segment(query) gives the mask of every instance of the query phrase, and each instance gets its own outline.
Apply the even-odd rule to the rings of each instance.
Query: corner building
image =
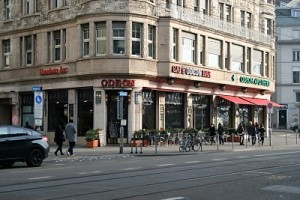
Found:
[[[133,131],[141,129],[194,128],[202,129],[208,127],[210,123],[222,123],[227,128],[235,128],[241,122],[247,124],[250,120],[268,126],[267,113],[267,105],[278,105],[268,100],[275,89],[274,72],[275,39],[274,34],[275,5],[274,0],[187,0],[139,0],[114,1],[94,0],[49,0],[45,1],[33,0],[2,0],[0,4],[0,39],[1,43],[0,56],[0,124],[13,124],[24,125],[27,120],[51,135],[57,125],[64,125],[72,118],[78,129],[79,136],[83,136],[86,131],[92,128],[101,128],[105,130],[106,144],[120,143],[120,122],[118,113],[120,97],[120,92],[124,92],[123,105],[124,132],[125,142],[129,142]],[[37,90],[42,102],[37,102],[33,90]],[[43,104],[35,107],[34,103]]]

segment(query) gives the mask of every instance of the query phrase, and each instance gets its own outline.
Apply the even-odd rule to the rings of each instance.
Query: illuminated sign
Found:
[[[207,70],[197,69],[199,68],[185,67],[181,66],[173,65],[171,69],[172,74],[173,73],[189,75],[194,76],[202,77],[207,78],[211,78],[211,72]]]
[[[52,67],[44,69],[40,69],[39,71],[41,76],[42,75],[48,75],[59,74],[63,74],[68,73],[68,67],[65,67],[61,66],[57,68],[52,68]]]
[[[244,76],[240,76],[239,80],[241,83],[250,84],[260,85],[269,87],[270,85],[270,81],[268,80],[261,79],[257,78],[253,78]]]
[[[134,87],[135,85],[135,80],[121,79],[105,79],[101,81],[102,88],[103,87]]]

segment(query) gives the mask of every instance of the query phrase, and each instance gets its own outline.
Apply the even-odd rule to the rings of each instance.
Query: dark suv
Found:
[[[290,131],[291,130],[295,132],[298,132],[299,131],[298,124],[299,123],[292,123],[290,127]]]
[[[48,155],[50,148],[48,143],[48,139],[40,133],[36,131],[29,129],[17,126],[7,125],[0,125],[0,165],[5,166],[3,167],[8,167],[12,166],[16,162],[26,162],[27,166],[33,167],[37,167],[41,165],[44,159],[48,157]]]

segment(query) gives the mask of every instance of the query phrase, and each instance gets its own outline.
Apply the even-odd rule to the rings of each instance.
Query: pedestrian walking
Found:
[[[60,125],[58,125],[55,131],[55,135],[54,140],[57,145],[57,148],[55,152],[54,153],[57,157],[58,150],[62,156],[63,155],[64,155],[62,150],[63,142],[65,141],[65,137],[63,133],[63,131]]]
[[[265,133],[266,131],[263,124],[260,124],[259,131],[261,145],[263,145],[264,141]]]
[[[33,130],[33,128],[29,123],[27,120],[24,127],[29,129]]]
[[[247,129],[249,137],[250,135],[252,140],[252,145],[255,145],[256,143],[256,138],[255,127],[253,123],[251,122],[253,121],[249,121],[249,124]]]
[[[238,126],[237,131],[240,137],[240,145],[244,145],[244,127],[242,123],[241,122]]]
[[[218,125],[218,130],[217,130],[219,137],[219,144],[225,145],[224,144],[224,128],[220,122]]]
[[[214,138],[216,134],[216,130],[214,124],[211,124],[210,128],[209,126],[209,131],[211,142],[211,146],[214,142],[215,144],[215,142]]]
[[[76,144],[77,136],[77,131],[75,126],[73,122],[73,120],[70,120],[68,124],[66,125],[65,129],[66,137],[69,143],[69,147],[67,151],[67,155],[70,156],[70,155],[73,156],[74,154],[73,150]]]
[[[254,126],[255,126],[255,137],[257,137],[258,144],[260,141],[260,137],[259,132],[258,132],[260,127],[258,123],[256,122]],[[256,141],[256,138],[255,139]]]

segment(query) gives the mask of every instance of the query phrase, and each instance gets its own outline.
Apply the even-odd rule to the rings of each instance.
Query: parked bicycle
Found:
[[[202,145],[202,142],[200,138],[192,135],[190,134],[182,140],[180,144],[179,149],[180,152],[184,152],[184,151],[188,152],[192,150],[194,151],[198,151]]]

